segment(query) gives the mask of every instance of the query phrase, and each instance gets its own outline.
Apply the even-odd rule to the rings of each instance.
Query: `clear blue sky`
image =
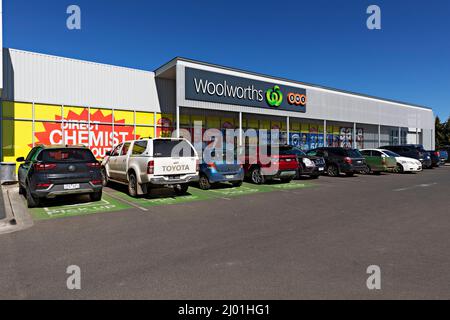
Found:
[[[282,77],[429,106],[442,118],[450,117],[450,0],[419,1],[415,0],[314,0],[273,1],[229,0],[163,1],[141,0],[119,1],[115,0],[4,0],[4,46],[21,49],[149,70],[153,70],[176,56],[180,56]],[[366,27],[366,10],[369,4],[378,4],[382,11],[382,31],[369,31]],[[66,27],[66,8],[71,4],[78,4],[82,11],[82,31],[69,31]]]

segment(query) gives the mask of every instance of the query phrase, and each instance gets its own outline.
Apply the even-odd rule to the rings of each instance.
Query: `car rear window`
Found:
[[[361,158],[362,156],[362,154],[358,151],[360,150],[352,149],[347,149],[346,151],[345,149],[346,156],[347,156],[351,158]]]
[[[57,162],[95,162],[96,160],[94,156],[90,150],[86,149],[75,149],[66,148],[62,149],[51,149],[43,150],[39,155],[37,159],[38,161],[54,163]]]
[[[163,157],[194,157],[194,150],[188,142],[184,140],[154,140],[153,149],[154,157],[160,158]]]
[[[136,141],[133,146],[132,154],[135,155],[140,155],[144,153],[146,151],[148,142],[144,140],[142,141]]]

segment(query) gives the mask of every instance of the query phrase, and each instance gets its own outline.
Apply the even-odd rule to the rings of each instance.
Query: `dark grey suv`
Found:
[[[32,149],[26,158],[18,158],[16,161],[21,163],[18,173],[19,183],[19,193],[26,196],[28,207],[38,207],[42,199],[50,199],[60,196],[74,194],[89,194],[92,201],[100,201],[102,197],[102,185],[101,166],[89,149],[85,147],[75,146],[46,146],[40,145]]]

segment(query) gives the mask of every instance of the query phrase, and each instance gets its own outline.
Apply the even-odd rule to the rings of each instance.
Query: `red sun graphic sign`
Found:
[[[58,144],[81,145],[89,146],[96,158],[100,158],[104,157],[106,152],[112,149],[113,146],[128,140],[135,140],[134,130],[134,126],[125,126],[125,120],[114,120],[112,115],[104,116],[100,109],[90,115],[90,124],[80,122],[88,120],[88,110],[85,110],[78,114],[72,111],[69,112],[63,123],[42,123],[46,131],[34,133],[37,140],[36,144],[54,145]],[[63,120],[61,116],[55,114],[55,120],[59,121]],[[103,123],[115,123],[114,127],[111,125]],[[139,139],[138,135],[135,139]]]

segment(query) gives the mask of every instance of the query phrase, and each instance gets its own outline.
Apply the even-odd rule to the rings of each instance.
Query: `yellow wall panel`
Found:
[[[51,105],[39,104],[35,104],[35,119],[38,120],[51,120],[55,121],[57,120],[61,120],[62,110],[62,106]]]
[[[25,103],[11,102],[5,101],[3,102],[2,103],[2,112],[3,118],[18,119],[32,119],[32,113],[33,115],[32,107],[33,107],[31,103]]]
[[[114,121],[115,123],[128,124],[134,124],[134,112],[132,111],[126,111],[118,110],[114,110]]]
[[[154,125],[154,115],[153,113],[141,112],[136,112],[136,124],[150,125]]]

